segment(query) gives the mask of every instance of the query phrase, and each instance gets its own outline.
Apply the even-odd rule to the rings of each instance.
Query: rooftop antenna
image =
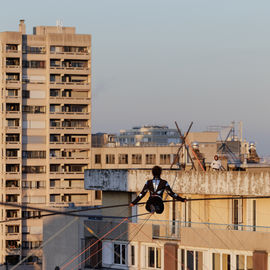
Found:
[[[172,164],[171,163],[170,169],[172,169],[173,165],[177,163],[177,160],[180,160],[180,156],[179,155],[182,148],[184,148],[185,149],[190,160],[192,164],[192,169],[194,168],[196,171],[196,167],[194,165],[193,159],[190,154],[189,150],[191,150],[195,158],[198,162],[202,170],[205,171],[204,167],[203,166],[198,158],[197,154],[193,151],[192,147],[187,140],[187,137],[190,131],[193,124],[193,122],[191,122],[186,133],[187,134],[183,134],[180,129],[176,121],[175,120],[175,124],[181,140],[181,144],[179,148],[178,149],[177,154],[176,154]]]
[[[62,32],[63,22],[61,19],[58,19],[56,22],[56,27],[57,25],[58,32]]]

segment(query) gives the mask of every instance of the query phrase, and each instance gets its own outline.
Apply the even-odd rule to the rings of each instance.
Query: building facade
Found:
[[[142,146],[166,145],[172,144],[176,144],[182,142],[176,129],[171,129],[166,126],[160,126],[148,125],[150,126],[144,125],[146,126],[134,127],[129,130],[120,130],[120,134],[116,138],[116,140],[120,146],[135,146],[133,145]]]
[[[84,191],[84,169],[90,168],[91,128],[91,35],[77,34],[74,27],[50,26],[40,26],[34,27],[33,34],[26,34],[24,21],[21,19],[18,32],[0,32],[1,59],[1,131],[1,195],[2,201],[18,203],[41,207],[62,207],[72,203],[82,206],[97,203],[101,200],[96,200],[93,191]],[[6,262],[13,263],[26,256],[42,244],[42,221],[38,219],[17,221],[12,221],[13,218],[25,217],[39,215],[38,211],[23,211],[18,208],[1,206],[0,216],[2,220],[11,220],[5,223],[1,223],[0,264]],[[27,261],[42,262],[42,251],[39,251]]]
[[[270,235],[269,216],[270,172],[269,168],[264,173],[260,172],[194,172],[164,171],[162,177],[167,180],[176,193],[191,200],[184,203],[172,201],[165,204],[165,211],[161,214],[149,214],[144,217],[132,218],[129,222],[119,223],[124,221],[119,216],[125,217],[138,214],[144,214],[146,211],[143,206],[120,208],[103,209],[101,216],[114,216],[119,218],[113,219],[92,220],[85,221],[85,225],[95,231],[95,236],[86,230],[85,239],[86,245],[82,249],[80,267],[84,269],[97,265],[102,269],[131,269],[135,270],[144,269],[181,270],[265,270],[270,269]],[[147,170],[87,170],[85,174],[86,189],[100,189],[102,182],[103,200],[103,206],[123,204],[129,205],[130,201],[141,191],[146,180],[151,178],[151,171]],[[85,249],[94,239],[100,242],[99,253],[94,252],[94,245],[92,253]],[[147,196],[143,201],[147,200]]]

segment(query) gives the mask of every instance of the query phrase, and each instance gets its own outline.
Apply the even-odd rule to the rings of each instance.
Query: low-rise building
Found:
[[[177,193],[190,200],[185,203],[172,201],[165,203],[165,210],[162,215],[149,214],[144,217],[131,218],[131,223],[118,224],[124,219],[114,219],[109,221],[105,218],[97,221],[91,220],[85,221],[85,225],[91,228],[98,235],[94,236],[85,230],[85,241],[87,242],[102,238],[98,258],[90,254],[81,261],[81,267],[93,266],[92,259],[97,266],[97,260],[100,260],[98,265],[104,269],[164,269],[168,270],[181,269],[210,269],[219,270],[228,269],[263,270],[270,269],[269,261],[270,249],[270,218],[268,211],[270,204],[270,168],[265,173],[247,172],[187,172],[164,170],[162,178],[166,179]],[[127,207],[118,208],[104,209],[101,216],[127,216],[140,215],[146,212],[143,206],[128,207],[129,202],[140,192],[146,180],[151,178],[151,170],[87,170],[85,174],[85,185],[86,189],[103,190],[103,206],[126,204]],[[111,230],[114,230],[110,234],[104,235]],[[144,198],[144,202],[148,199]]]

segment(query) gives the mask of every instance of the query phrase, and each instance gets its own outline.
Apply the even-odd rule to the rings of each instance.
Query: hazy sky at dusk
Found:
[[[268,119],[270,107],[270,33],[270,1],[238,0],[239,1],[174,0],[65,0],[28,1],[15,0],[1,2],[1,18],[0,31],[17,31],[19,19],[25,19],[28,33],[32,33],[32,27],[36,25],[55,25],[60,18],[65,26],[76,26],[78,33],[92,33],[92,73],[93,77],[92,100],[93,107],[92,116],[92,132],[116,132],[136,125],[151,124],[164,124],[173,127],[175,119],[185,131],[190,121],[194,121],[193,131],[205,130],[207,126],[228,124],[233,120],[237,121],[242,120],[244,125],[244,137],[256,142],[260,154],[270,154],[270,127]]]

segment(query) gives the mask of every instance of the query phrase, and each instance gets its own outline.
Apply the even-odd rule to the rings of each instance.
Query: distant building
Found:
[[[101,147],[113,145],[114,146],[116,142],[116,136],[115,134],[101,133],[95,133],[97,134],[92,134],[92,147]]]
[[[150,146],[159,145],[161,146],[173,144],[180,144],[181,140],[178,133],[176,129],[169,129],[168,126],[153,126],[149,125],[149,126],[134,127],[130,130],[120,130],[120,134],[116,138],[120,146],[128,146],[132,145],[141,146]]]

